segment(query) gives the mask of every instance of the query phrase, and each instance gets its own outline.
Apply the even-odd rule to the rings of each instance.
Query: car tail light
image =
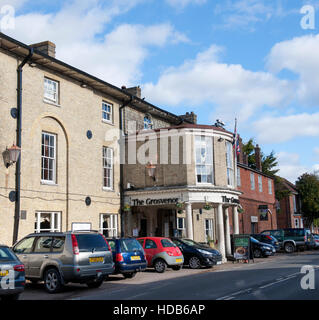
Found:
[[[14,270],[18,272],[24,272],[25,271],[25,267],[22,263],[22,265],[18,265],[14,266]]]
[[[304,239],[305,243],[307,240],[307,236],[305,234]]]
[[[176,251],[178,255],[181,255],[182,254],[180,249],[177,247],[176,246]]]
[[[107,240],[103,234],[101,234],[101,235],[104,239],[107,245],[110,252],[112,251],[110,246]]]
[[[122,253],[117,253],[116,256],[116,262],[123,262],[124,260]]]
[[[80,254],[79,253],[79,249],[77,240],[75,235],[73,233],[71,236],[72,241],[73,253],[76,255]]]
[[[174,253],[173,253],[169,251],[167,251],[167,254],[170,256],[174,256]]]
[[[266,235],[266,238],[270,240],[272,240],[272,238],[268,235]]]

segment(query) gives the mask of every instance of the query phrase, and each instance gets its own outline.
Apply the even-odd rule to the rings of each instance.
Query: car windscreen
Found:
[[[143,251],[143,249],[140,243],[135,239],[122,239],[120,243],[121,243],[121,252],[126,252],[139,251]]]
[[[99,234],[76,234],[76,238],[78,243],[80,253],[81,252],[87,252],[91,251],[95,248],[95,251],[109,251],[109,249],[106,242],[103,237]]]
[[[250,237],[251,242],[255,243],[259,243],[259,241],[252,237]]]
[[[183,239],[182,242],[183,243],[190,246],[197,246],[195,247],[200,246],[200,244],[196,242],[189,239]]]
[[[176,247],[176,246],[171,240],[167,239],[162,239],[161,242],[162,246],[166,248],[169,247]]]
[[[4,248],[0,247],[0,263],[3,262],[15,261],[16,259],[16,258],[11,252],[8,248],[2,247]]]

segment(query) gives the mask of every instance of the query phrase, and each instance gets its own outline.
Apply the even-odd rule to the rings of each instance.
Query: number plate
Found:
[[[93,258],[89,258],[89,262],[92,263],[99,263],[104,262],[104,261],[103,257],[91,257]]]
[[[183,259],[179,258],[178,259],[177,257],[176,262],[179,263],[183,262]]]
[[[139,256],[131,256],[131,261],[137,261],[141,260],[141,257]]]
[[[0,271],[0,277],[3,277],[8,275],[9,273],[9,271],[7,270],[2,270],[4,271]]]

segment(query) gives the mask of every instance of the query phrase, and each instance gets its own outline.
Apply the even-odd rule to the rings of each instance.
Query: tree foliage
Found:
[[[301,197],[301,208],[303,215],[307,222],[309,227],[315,220],[319,218],[319,178],[318,173],[314,173],[310,174],[309,173],[305,173],[299,177],[296,183],[296,186]]]

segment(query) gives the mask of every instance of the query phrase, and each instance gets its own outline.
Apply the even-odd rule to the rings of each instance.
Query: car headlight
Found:
[[[205,255],[212,255],[212,253],[208,251],[200,249],[197,249],[199,252]]]
[[[271,250],[271,248],[267,246],[263,246],[262,248],[266,250]]]

